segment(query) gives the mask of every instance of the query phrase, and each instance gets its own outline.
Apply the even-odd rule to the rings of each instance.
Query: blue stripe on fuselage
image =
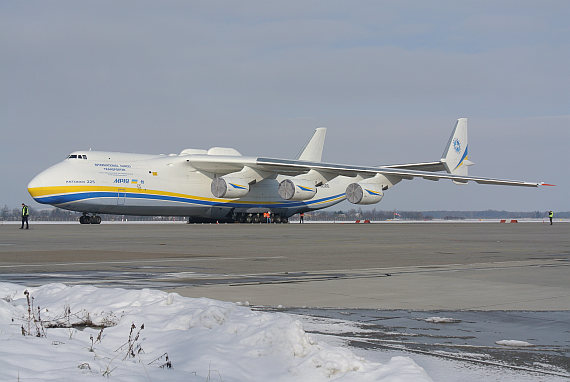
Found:
[[[121,193],[120,197],[136,199],[159,200],[211,206],[230,207],[250,207],[276,208],[306,206],[317,203],[321,203],[345,196],[344,193],[339,194],[328,197],[310,201],[290,202],[272,203],[268,202],[252,203],[219,202],[180,197],[160,195],[135,193],[127,193]],[[40,203],[56,205],[91,199],[102,198],[118,198],[118,192],[93,191],[93,192],[72,193],[68,194],[44,197],[38,197],[34,199]]]

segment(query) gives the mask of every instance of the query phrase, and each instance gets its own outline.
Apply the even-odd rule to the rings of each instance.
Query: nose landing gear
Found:
[[[100,216],[96,215],[89,216],[87,213],[84,213],[79,219],[80,224],[100,224],[102,220]]]

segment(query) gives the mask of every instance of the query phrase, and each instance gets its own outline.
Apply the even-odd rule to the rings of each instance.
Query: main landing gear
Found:
[[[102,219],[101,218],[100,216],[96,215],[89,216],[87,213],[84,213],[80,218],[79,220],[80,224],[100,224]]]
[[[234,221],[238,223],[267,223],[267,219],[263,217],[263,213],[238,213],[234,215]],[[288,218],[277,214],[271,215],[271,223],[288,223]]]

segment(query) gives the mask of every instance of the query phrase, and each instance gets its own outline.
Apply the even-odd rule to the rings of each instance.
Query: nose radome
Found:
[[[61,186],[65,184],[65,178],[70,169],[68,161],[66,160],[55,164],[36,175],[28,184],[28,191],[33,198],[39,203],[50,204],[51,197],[49,196],[57,192]]]
[[[27,188],[29,192],[30,190],[31,189],[41,187],[41,175],[42,175],[41,173],[37,175],[28,183]]]
[[[30,195],[37,201],[41,203],[41,199],[37,199],[42,196],[42,191],[45,190],[45,187],[53,186],[53,179],[50,180],[51,176],[50,175],[50,169],[49,169],[42,172],[37,175],[28,183],[27,188]]]
[[[34,177],[28,184],[28,190],[31,189],[49,186],[48,179],[49,179],[49,175],[50,169],[43,171]]]

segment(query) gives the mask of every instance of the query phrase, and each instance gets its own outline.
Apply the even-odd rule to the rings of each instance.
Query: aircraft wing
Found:
[[[307,173],[312,170],[325,175],[330,179],[336,176],[341,176],[355,177],[359,175],[367,178],[379,174],[405,179],[422,178],[428,180],[437,181],[441,179],[448,179],[460,183],[475,182],[481,184],[532,187],[537,187],[544,184],[540,182],[530,182],[457,175],[434,172],[443,170],[442,162],[433,162],[404,165],[382,166],[377,167],[371,166],[359,166],[285,159],[258,157],[236,157],[201,155],[191,155],[186,160],[190,165],[198,170],[212,173],[218,176],[241,171],[245,168],[261,171],[266,174],[294,176]],[[428,171],[417,170],[413,168],[422,168]]]
[[[501,185],[531,187],[537,187],[544,183],[538,182],[528,182],[513,180],[508,180],[467,176],[462,176],[445,173],[436,173],[427,171],[411,170],[402,168],[358,166],[294,160],[290,160],[260,157],[256,159],[255,167],[261,170],[282,174],[295,175],[306,173],[312,170],[329,174],[343,175],[351,177],[359,175],[366,177],[370,177],[379,174],[407,179],[420,178],[435,181],[442,179],[448,179],[460,183],[466,183],[470,181],[482,184]]]
[[[415,170],[432,172],[445,171],[446,169],[443,161],[438,161],[436,162],[430,162],[418,163],[404,164],[392,165],[380,166],[378,167],[387,168],[402,169],[411,170]]]
[[[547,184],[536,182],[529,182],[468,176],[467,167],[473,164],[468,158],[467,119],[460,117],[457,121],[445,148],[440,161],[378,166],[358,166],[326,163],[321,161],[326,128],[318,128],[299,157],[295,160],[260,157],[249,157],[241,156],[236,150],[219,148],[211,153],[209,149],[208,154],[221,153],[225,155],[188,155],[185,159],[196,170],[208,173],[212,178],[225,177],[244,189],[244,183],[251,184],[266,178],[281,175],[295,177],[301,175],[300,179],[313,181],[317,184],[326,182],[338,176],[369,178],[379,174],[394,180],[393,185],[402,179],[422,178],[428,180],[437,181],[441,179],[448,179],[456,183],[467,183],[471,181],[482,184],[533,187]],[[226,187],[225,183],[221,182],[220,187]]]

